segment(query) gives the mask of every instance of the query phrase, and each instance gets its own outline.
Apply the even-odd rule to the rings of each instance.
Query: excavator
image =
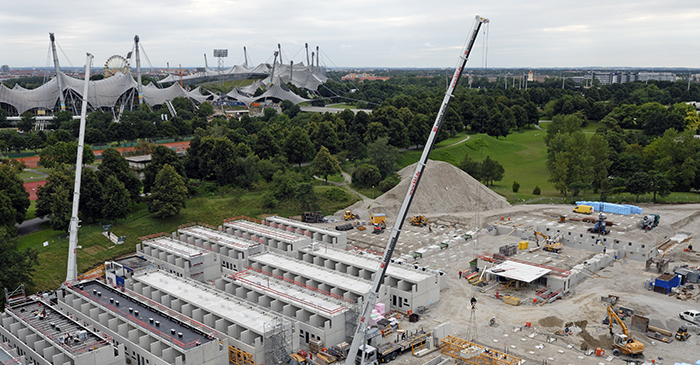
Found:
[[[630,336],[627,326],[624,323],[615,312],[612,308],[612,306],[608,306],[607,311],[609,319],[609,329],[610,333],[613,337],[613,345],[612,354],[615,356],[622,354],[634,356],[642,355],[645,348],[644,344]],[[613,321],[617,322],[623,332],[620,333],[613,333]]]
[[[423,227],[429,224],[427,219],[426,217],[422,215],[420,215],[412,217],[410,221],[411,225],[416,226]]]
[[[536,242],[538,247],[540,247],[539,240],[538,236],[542,237],[544,244],[543,250],[557,253],[561,252],[563,246],[561,242],[559,237],[551,238],[538,231],[534,231]]]

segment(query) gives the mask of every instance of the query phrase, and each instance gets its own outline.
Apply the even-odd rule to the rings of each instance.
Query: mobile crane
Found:
[[[358,353],[360,346],[365,340],[367,329],[367,321],[379,295],[380,288],[390,261],[410,205],[431,151],[435,144],[437,135],[444,119],[455,89],[480,29],[482,25],[490,21],[477,15],[471,33],[461,54],[451,82],[447,89],[443,100],[420,159],[417,164],[415,173],[413,175],[407,192],[394,225],[388,242],[378,269],[374,277],[370,292],[366,295],[363,305],[363,309],[359,316],[359,320],[345,365],[355,365],[357,360],[361,365],[365,363],[366,358],[364,349]]]
[[[607,311],[609,318],[609,330],[613,338],[612,352],[614,356],[618,356],[621,354],[636,356],[642,354],[645,348],[644,344],[630,336],[627,326],[624,323],[615,312],[612,308],[612,306],[608,306]],[[622,333],[613,333],[613,321],[617,322],[621,329]]]

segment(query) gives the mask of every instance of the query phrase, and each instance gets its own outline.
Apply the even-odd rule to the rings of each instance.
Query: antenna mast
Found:
[[[137,84],[138,98],[139,106],[143,101],[143,92],[142,88],[141,69],[140,61],[139,46],[139,36],[135,35],[134,39],[135,45],[135,55],[137,74]]]
[[[74,193],[71,216],[69,226],[69,248],[66,283],[77,280],[77,247],[79,223],[79,205],[83,152],[86,124],[86,118],[88,101],[88,97],[90,73],[93,55],[88,52],[86,58],[83,98],[81,110],[78,145],[76,161],[76,167],[74,189]]]
[[[53,57],[54,65],[59,92],[59,97],[61,109],[62,111],[65,110],[65,97],[63,93],[63,89],[62,80],[59,74],[60,70],[59,62],[55,45],[55,38],[54,33],[49,33],[50,38]]]

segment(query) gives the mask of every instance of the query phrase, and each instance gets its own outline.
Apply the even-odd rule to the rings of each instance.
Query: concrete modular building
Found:
[[[194,226],[180,228],[175,235],[178,235],[180,240],[187,243],[210,250],[218,254],[222,268],[236,272],[244,270],[248,263],[248,256],[263,252],[263,246],[260,242],[242,239],[232,235],[219,231],[214,230],[203,226],[196,225]]]
[[[228,339],[214,330],[129,290],[113,288],[98,281],[89,281],[72,286],[70,285],[58,291],[58,306],[79,320],[87,323],[103,333],[110,333],[116,346],[123,346],[128,361],[136,365],[193,364],[212,365],[219,364],[223,365],[228,363]],[[99,361],[90,364],[101,364]]]
[[[562,243],[566,246],[583,249],[588,251],[597,252],[602,252],[604,248],[608,252],[617,251],[618,256],[639,261],[645,261],[652,257],[656,257],[658,251],[652,246],[647,244],[635,242],[618,238],[612,235],[602,236],[587,232],[578,232],[564,229],[562,225],[555,227],[535,227],[535,229],[549,236],[553,236],[558,234],[562,234]]]
[[[149,268],[153,268],[154,264],[142,257],[136,256],[131,256],[125,258],[113,261],[106,261],[104,268],[104,276],[108,285],[115,285],[119,287],[125,287],[125,285],[130,285],[130,280],[134,273],[145,270]]]
[[[103,365],[115,365],[124,363],[125,349],[122,344],[113,343],[112,339],[103,332],[95,331],[89,326],[84,326],[71,316],[61,312],[42,300],[31,299],[24,303],[5,308],[5,312],[0,317],[0,339],[10,348],[14,349],[15,354],[11,355],[23,364]],[[9,365],[13,362],[1,362]],[[0,354],[0,361],[4,358]]]
[[[278,329],[279,316],[239,298],[234,297],[215,288],[192,280],[180,277],[161,271],[156,271],[143,275],[134,276],[134,291],[148,298],[184,315],[213,328],[227,337],[229,345],[236,349],[252,355],[255,363],[277,363],[275,351],[282,350],[287,356],[293,348],[298,348],[298,337],[292,335],[291,321],[283,321],[282,326],[282,333],[275,337],[270,335],[270,329]],[[284,338],[294,339],[293,346],[284,346]]]
[[[327,229],[310,224],[290,219],[277,216],[272,216],[265,219],[266,224],[271,227],[297,233],[305,235],[309,237],[314,241],[330,245],[337,248],[344,249],[347,243],[347,236],[345,232],[336,231]]]
[[[440,290],[447,287],[447,279],[444,273],[409,264],[392,263],[388,266],[383,283],[388,288],[390,297],[390,308],[401,312],[416,311],[419,306],[426,306],[438,302],[440,297]],[[307,263],[333,270],[359,278],[372,281],[381,261],[376,256],[362,255],[340,250],[315,246],[300,248],[297,252],[297,259]]]
[[[250,264],[251,268],[263,274],[285,279],[303,286],[322,290],[358,303],[371,289],[372,283],[368,280],[339,272],[285,256],[269,252],[250,257]],[[387,286],[382,286],[377,302],[389,306],[389,291]]]
[[[357,320],[359,308],[356,303],[348,299],[314,288],[310,288],[293,281],[272,275],[266,275],[252,269],[231,275],[226,275],[215,283],[216,287],[238,298],[256,303],[262,307],[293,319],[295,329],[295,333],[301,343],[307,345],[311,339],[320,339],[328,346],[338,344],[352,337],[352,333]]]
[[[182,277],[190,277],[200,281],[208,281],[216,279],[221,275],[221,270],[217,253],[208,250],[181,242],[168,237],[157,237],[142,241],[142,243],[136,246],[136,252],[145,256],[156,264],[167,271]]]
[[[240,237],[260,243],[272,249],[284,252],[291,255],[301,247],[311,244],[310,232],[306,235],[294,233],[271,227],[260,223],[256,223],[245,219],[234,219],[230,220],[224,220],[224,226],[226,233],[232,234]]]

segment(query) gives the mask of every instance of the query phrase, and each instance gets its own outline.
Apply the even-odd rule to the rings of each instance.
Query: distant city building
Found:
[[[651,80],[658,81],[669,81],[674,82],[677,80],[677,76],[673,73],[663,72],[626,72],[614,71],[610,72],[603,71],[599,72],[591,71],[586,74],[583,78],[579,77],[573,77],[572,79],[579,84],[583,82],[588,85],[592,80],[596,79],[603,85],[619,83],[625,83],[639,81],[647,81]]]
[[[9,73],[10,71],[10,67],[7,65],[4,65],[0,66],[0,72],[5,73]]]
[[[532,70],[530,70],[527,77],[527,81],[531,81],[530,82],[535,80],[534,74]]]
[[[354,81],[356,80],[363,81],[367,80],[370,81],[378,80],[385,81],[391,78],[389,77],[382,77],[376,76],[372,74],[363,73],[361,74],[351,73],[347,75],[342,77],[341,80],[349,80]]]

